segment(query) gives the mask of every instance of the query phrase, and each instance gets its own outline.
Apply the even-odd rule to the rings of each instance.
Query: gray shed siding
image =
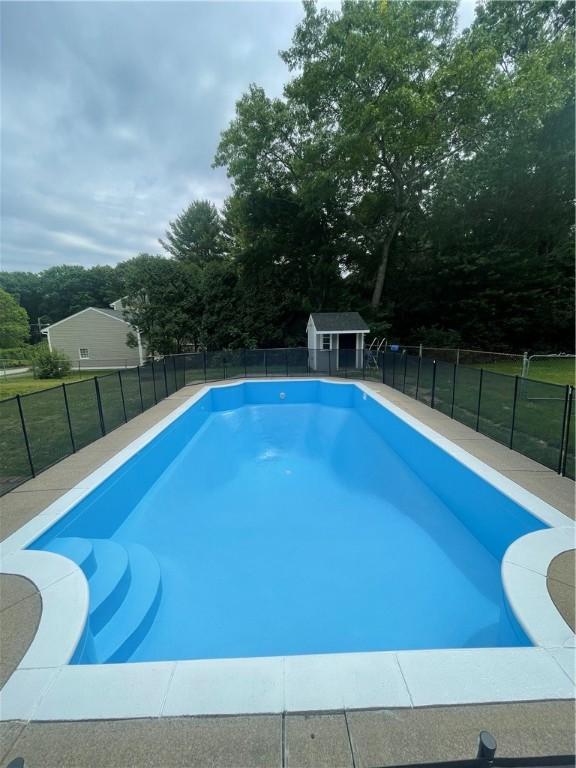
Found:
[[[131,326],[113,317],[92,309],[87,310],[64,320],[48,329],[48,337],[51,348],[62,351],[74,362],[80,361],[80,348],[88,348],[89,359],[81,359],[82,368],[114,367],[125,365],[138,365],[140,361],[139,349],[128,347],[126,343],[128,331],[136,332]]]

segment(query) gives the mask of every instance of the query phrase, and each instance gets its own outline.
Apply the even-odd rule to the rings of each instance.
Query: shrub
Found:
[[[36,378],[44,379],[57,378],[62,378],[70,372],[71,365],[70,360],[64,353],[57,350],[50,350],[47,346],[41,345],[41,348],[37,349],[34,356],[34,373]]]

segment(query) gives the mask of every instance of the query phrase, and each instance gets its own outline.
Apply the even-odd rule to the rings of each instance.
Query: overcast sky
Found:
[[[234,104],[252,81],[262,85],[269,95],[280,95],[288,71],[276,52],[288,46],[296,23],[303,15],[298,2],[211,2],[3,2],[1,8],[2,92],[1,267],[5,270],[40,270],[56,264],[113,264],[143,252],[160,252],[158,241],[170,221],[194,198],[208,198],[220,206],[230,189],[224,170],[210,168],[221,131],[234,115]],[[473,0],[465,0],[460,7],[460,26],[467,26],[473,17]]]

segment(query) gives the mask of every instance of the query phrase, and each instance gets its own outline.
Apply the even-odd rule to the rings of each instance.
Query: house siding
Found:
[[[135,332],[131,326],[112,317],[91,308],[84,312],[71,317],[48,329],[48,337],[51,348],[64,352],[76,364],[79,360],[83,368],[116,367],[127,365],[137,365],[141,362],[139,348],[127,347],[127,335],[130,331]],[[80,359],[80,348],[88,348],[89,359]]]

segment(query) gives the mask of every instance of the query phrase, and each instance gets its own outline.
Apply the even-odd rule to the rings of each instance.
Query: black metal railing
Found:
[[[540,382],[399,352],[387,352],[375,355],[366,350],[315,350],[303,348],[184,353],[149,361],[141,366],[127,368],[0,401],[0,496],[135,417],[186,385],[239,378],[331,376],[382,382],[574,480],[575,430],[574,391],[572,387]]]

